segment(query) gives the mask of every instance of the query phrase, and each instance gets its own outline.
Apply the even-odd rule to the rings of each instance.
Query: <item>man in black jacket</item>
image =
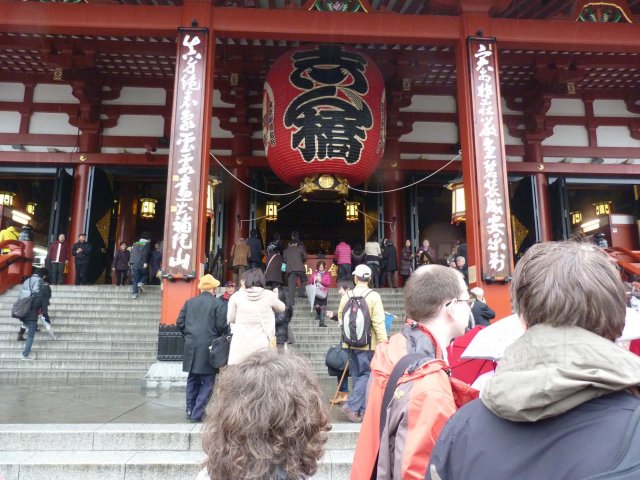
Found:
[[[78,241],[72,246],[72,252],[75,262],[75,285],[84,285],[88,284],[88,270],[90,261],[90,257],[92,248],[89,242],[86,241],[86,233],[81,233],[78,238]]]
[[[484,297],[484,292],[482,288],[476,287],[470,290],[471,297],[474,301],[471,311],[473,315],[476,326],[486,326],[490,325],[490,320],[494,319],[496,315],[494,311],[486,304]]]
[[[254,268],[258,268],[263,269],[262,258],[262,244],[258,236],[258,232],[256,229],[252,229],[246,243],[250,249],[249,265],[249,269]]]
[[[227,334],[229,330],[225,315],[221,311],[221,301],[215,297],[215,290],[221,283],[208,273],[199,280],[198,289],[202,292],[197,296],[187,301],[181,310],[176,323],[184,338],[183,371],[188,372],[186,396],[186,409],[187,417],[193,422],[201,422],[206,406],[211,394],[216,372],[209,362],[209,348],[214,338]]]

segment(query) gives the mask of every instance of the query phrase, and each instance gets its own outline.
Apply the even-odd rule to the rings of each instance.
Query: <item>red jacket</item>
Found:
[[[321,282],[323,286],[328,288],[331,284],[331,277],[328,271],[326,270],[322,273]],[[310,285],[314,283],[317,277],[320,273],[317,269],[313,274],[308,277],[308,284]]]
[[[64,242],[59,242],[59,240],[55,240],[49,248],[47,258],[51,262],[56,261],[56,254],[59,244],[61,244],[60,254],[59,257],[58,262],[63,263],[67,262],[69,258],[69,247],[66,241]]]
[[[445,423],[458,407],[478,396],[478,392],[467,385],[449,377],[447,364],[440,358],[442,354],[433,337],[426,327],[408,320],[402,332],[377,346],[371,365],[371,375],[367,406],[357,444],[350,479],[355,480],[370,480],[374,467],[378,467],[378,478],[396,478],[404,480],[424,480],[433,447]],[[429,346],[436,358],[417,367],[410,367],[400,379],[394,397],[390,403],[382,439],[380,433],[380,417],[382,400],[389,376],[397,362],[408,353],[420,352],[429,355]],[[407,351],[407,344],[417,344],[416,350],[412,352]],[[412,336],[412,342],[407,341]]]
[[[335,252],[335,261],[338,265],[343,264],[347,264],[351,265],[351,248],[348,244],[344,242],[340,242],[336,247]]]

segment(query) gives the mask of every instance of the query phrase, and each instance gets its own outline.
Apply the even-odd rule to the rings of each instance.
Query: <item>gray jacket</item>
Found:
[[[284,251],[283,258],[284,263],[286,263],[286,273],[297,272],[307,272],[304,263],[307,258],[303,244],[301,242],[295,243],[292,242]]]

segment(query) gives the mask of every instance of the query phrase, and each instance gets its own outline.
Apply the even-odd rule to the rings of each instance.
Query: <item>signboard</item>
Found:
[[[502,280],[511,276],[512,248],[507,191],[506,168],[502,129],[502,123],[498,75],[497,52],[495,39],[470,37],[468,42],[471,82],[476,175],[478,193],[480,229],[481,272],[483,281]]]
[[[200,219],[200,198],[205,192],[200,192],[201,163],[203,128],[203,114],[205,95],[205,81],[208,38],[208,29],[187,28],[179,30],[176,74],[175,95],[173,111],[172,140],[169,158],[167,202],[167,213],[165,223],[165,237],[163,257],[163,277],[192,279],[196,276],[196,256],[198,223]]]

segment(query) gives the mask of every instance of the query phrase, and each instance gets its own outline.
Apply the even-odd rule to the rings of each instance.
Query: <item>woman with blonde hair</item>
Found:
[[[319,383],[307,360],[290,353],[280,354],[270,350],[261,350],[249,356],[239,364],[226,367],[217,378],[213,398],[208,407],[202,436],[203,448],[207,456],[205,467],[198,476],[198,480],[221,480],[225,479],[250,480],[294,480],[307,479],[316,473],[318,462],[323,456],[330,426],[328,413]]]

